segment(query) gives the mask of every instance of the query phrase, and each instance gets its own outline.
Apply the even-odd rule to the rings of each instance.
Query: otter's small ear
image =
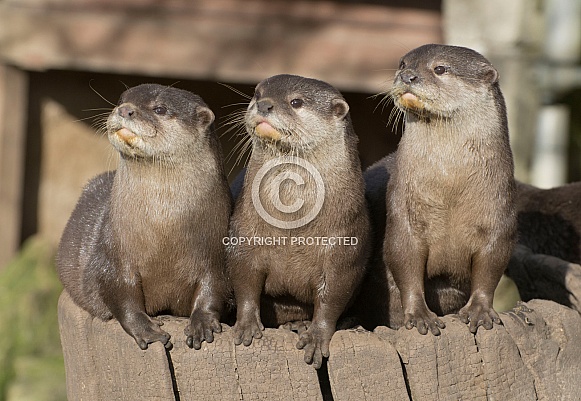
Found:
[[[209,108],[205,107],[199,107],[197,111],[198,120],[200,124],[206,127],[213,123],[215,118],[214,114]]]
[[[336,117],[341,119],[342,118],[346,116],[349,111],[349,106],[345,100],[341,99],[333,99],[332,102],[332,109],[333,113]]]
[[[489,83],[493,84],[497,82],[499,77],[498,71],[492,66],[491,65],[487,65],[484,71],[483,76]]]

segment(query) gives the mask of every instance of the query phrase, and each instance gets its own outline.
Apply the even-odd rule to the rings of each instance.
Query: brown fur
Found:
[[[199,96],[183,90],[146,83],[122,93],[119,105],[110,114],[107,125],[109,139],[121,156],[117,171],[106,173],[91,180],[84,190],[63,234],[57,257],[57,268],[63,284],[76,303],[101,320],[115,317],[143,350],[151,342],[160,341],[170,347],[169,336],[149,317],[163,312],[191,318],[185,330],[187,345],[199,349],[201,341],[213,341],[213,332],[220,331],[220,315],[224,310],[230,289],[225,275],[225,250],[221,239],[226,236],[232,201],[223,169],[221,150],[211,128],[215,116]]]
[[[275,326],[299,320],[313,320],[308,329],[299,330],[298,348],[305,348],[305,361],[320,368],[323,356],[328,356],[330,340],[336,328],[337,320],[352,299],[363,276],[368,253],[369,221],[364,199],[364,185],[356,146],[357,138],[352,128],[347,104],[337,90],[324,82],[290,75],[280,75],[266,79],[258,85],[245,117],[247,131],[252,139],[253,148],[240,195],[236,201],[230,227],[230,237],[317,237],[357,237],[357,246],[338,245],[334,247],[282,244],[277,246],[241,245],[228,247],[228,266],[237,303],[237,320],[234,328],[236,344],[250,345],[253,338],[261,338],[264,325]],[[301,228],[278,228],[265,221],[258,213],[252,201],[253,181],[260,168],[271,160],[284,155],[298,156],[312,163],[321,174],[325,187],[324,203],[316,218]],[[298,199],[304,199],[304,206],[293,215],[293,219],[304,215],[315,204],[316,192],[315,181],[302,169],[288,163],[272,170],[272,174],[265,176],[259,192],[267,211],[281,220],[286,217],[272,206],[270,186],[274,174],[295,172],[305,179],[304,185],[283,182],[280,188],[280,198],[283,204],[290,205]],[[296,108],[291,105],[293,99],[299,99],[303,103]],[[256,129],[261,122],[268,122],[267,128]]]
[[[383,246],[385,233],[386,213],[386,192],[391,173],[394,169],[395,153],[391,153],[371,166],[364,171],[365,194],[371,218],[372,238],[372,251],[366,275],[361,285],[361,290],[348,314],[355,317],[359,324],[368,330],[372,331],[378,326],[386,326],[395,329],[403,326],[403,311],[401,303],[400,294],[392,274],[383,261]]]
[[[575,264],[581,263],[581,181],[549,189],[543,189],[517,182],[518,228],[518,245],[512,255],[506,274],[515,281],[523,302],[535,298],[547,299],[577,309],[574,300],[574,281],[569,276],[573,273]]]
[[[522,183],[517,183],[518,198],[517,202],[518,216],[518,242],[526,246],[535,253],[551,255],[573,263],[581,264],[581,181],[549,189],[542,189]]]
[[[573,263],[581,263],[581,181],[549,189],[541,189],[517,181],[518,243],[524,245],[529,252],[554,256]],[[382,246],[384,239],[386,212],[386,190],[390,175],[394,168],[395,152],[367,168],[364,174],[366,185],[366,194],[372,218],[374,248],[369,271],[361,287],[366,289],[360,293],[354,312],[359,318],[363,326],[369,330],[381,325],[399,329],[403,324],[403,312],[400,299],[400,293],[392,276],[391,271],[387,270],[382,259]],[[554,289],[554,284],[542,277],[522,271],[522,252],[513,251],[506,273],[510,277],[518,284],[523,300],[529,300],[540,295],[537,288],[544,287],[543,296],[567,306],[572,306],[561,286]],[[437,303],[428,301],[435,295],[432,284],[426,291],[428,295],[427,305],[438,314],[444,314],[438,307]]]
[[[403,57],[390,93],[395,103],[405,114],[405,131],[400,142],[387,188],[386,211],[387,216],[384,243],[384,261],[391,271],[400,290],[404,316],[403,323],[409,329],[415,325],[423,335],[429,330],[437,336],[445,324],[435,315],[457,312],[473,333],[480,325],[488,329],[500,320],[492,305],[494,291],[510,257],[516,235],[515,189],[512,155],[509,144],[505,105],[498,83],[498,74],[492,65],[478,53],[466,48],[440,45],[426,45],[413,50]]]

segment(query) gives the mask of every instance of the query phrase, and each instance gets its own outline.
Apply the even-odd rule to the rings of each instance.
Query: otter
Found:
[[[65,289],[77,304],[95,317],[105,320],[115,318],[141,349],[147,349],[150,343],[158,341],[171,349],[170,335],[160,328],[161,323],[150,317],[162,313],[191,317],[185,331],[187,346],[200,349],[202,341],[212,342],[214,334],[221,331],[220,318],[228,304],[231,291],[226,275],[225,254],[222,238],[227,235],[232,202],[224,170],[220,145],[212,130],[214,114],[199,96],[185,90],[153,84],[144,84],[126,90],[109,116],[106,125],[109,140],[120,156],[117,170],[99,175],[87,184],[67,224],[61,239],[56,259],[58,273]]]
[[[361,290],[347,314],[352,317],[365,329],[372,331],[378,326],[386,326],[394,329],[398,329],[403,326],[403,312],[400,293],[390,270],[383,261],[383,247],[385,234],[386,214],[386,192],[391,173],[394,168],[395,152],[370,165],[364,172],[365,194],[370,216],[372,252],[369,260],[365,277],[361,285]]]
[[[438,336],[445,325],[437,315],[457,313],[473,334],[481,326],[487,329],[502,322],[492,306],[494,291],[508,263],[516,238],[516,191],[512,153],[509,142],[505,103],[499,86],[498,73],[488,60],[474,50],[462,47],[431,44],[415,48],[402,58],[389,94],[397,107],[405,115],[404,132],[395,155],[386,193],[386,216],[383,259],[399,289],[403,311],[403,325],[409,329],[416,327],[421,334],[431,333]]]
[[[581,259],[581,182],[575,182],[549,189],[542,189],[516,180],[517,190],[518,233],[517,238],[518,246],[513,251],[505,273],[516,282],[524,300],[541,297],[572,307],[566,292],[561,286],[565,284],[559,272],[549,263],[544,267],[548,270],[541,277],[522,270],[528,264],[523,262],[523,256],[531,254],[554,256],[562,261],[579,264]],[[371,330],[378,326],[386,326],[396,329],[403,325],[403,315],[399,291],[391,273],[382,261],[382,246],[384,239],[386,212],[386,190],[396,153],[391,153],[365,170],[366,196],[370,209],[371,220],[374,234],[373,239],[374,246],[368,273],[362,284],[363,290],[355,304],[355,314],[366,329]],[[439,307],[428,304],[434,311]],[[559,284],[556,288],[555,281]]]
[[[543,189],[517,181],[518,238],[518,242],[527,247],[534,253],[551,255],[573,263],[581,264],[581,182],[575,182],[549,189]]]
[[[338,90],[323,81],[286,74],[267,78],[258,84],[245,114],[245,127],[252,141],[252,151],[239,195],[236,200],[230,226],[230,243],[227,247],[227,264],[235,295],[237,311],[234,329],[235,344],[251,345],[253,339],[261,338],[264,327],[276,327],[280,325],[297,329],[299,336],[297,348],[305,350],[304,361],[318,369],[329,354],[329,344],[340,316],[351,302],[363,277],[369,252],[369,218],[364,196],[364,185],[357,147],[358,140],[351,123],[348,105]]]

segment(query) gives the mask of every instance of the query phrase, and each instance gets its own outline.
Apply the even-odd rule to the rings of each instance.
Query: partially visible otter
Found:
[[[487,329],[502,322],[492,306],[494,291],[507,264],[516,238],[515,186],[504,99],[499,87],[497,70],[481,55],[469,48],[430,44],[414,49],[402,58],[390,94],[395,104],[405,114],[405,128],[395,158],[387,189],[384,260],[400,290],[403,309],[403,324],[409,329],[415,326],[422,335],[429,331],[438,336],[444,325],[436,314],[458,313],[473,334],[480,325]]]
[[[349,116],[349,107],[337,89],[322,81],[291,75],[276,75],[259,83],[245,115],[246,130],[252,139],[253,148],[240,194],[236,201],[230,225],[230,245],[227,249],[229,270],[237,305],[237,320],[234,327],[235,344],[250,345],[254,338],[261,338],[264,325],[274,327],[286,323],[299,327],[298,349],[305,349],[305,361],[319,368],[324,357],[329,356],[329,344],[339,318],[352,299],[363,276],[369,252],[369,219],[364,197],[364,184],[356,145],[357,141]],[[233,244],[232,239],[249,238],[244,243]],[[298,322],[305,320],[312,320],[311,324]]]
[[[507,269],[506,273],[517,284],[521,297],[525,301],[535,298],[548,299],[579,310],[578,304],[572,300],[580,298],[574,282],[571,278],[575,273],[575,264],[581,263],[581,181],[549,189],[543,189],[517,182],[518,242]]]
[[[367,272],[361,285],[362,291],[360,291],[349,313],[367,330],[372,331],[378,326],[385,326],[395,329],[402,327],[404,316],[401,301],[401,296],[390,269],[387,268],[383,259],[383,247],[385,235],[386,213],[386,192],[391,173],[394,169],[395,153],[392,153],[367,168],[364,173],[365,189],[365,194],[371,218],[370,219],[372,231],[372,252],[368,265]]]
[[[522,183],[517,182],[518,236],[518,242],[531,249],[534,253],[551,255],[573,263],[581,264],[581,181],[549,189],[542,189]]]
[[[120,154],[119,166],[116,171],[103,174],[90,181],[84,190],[62,236],[57,257],[57,269],[64,286],[75,302],[93,316],[103,319],[116,318],[142,350],[155,340],[171,347],[170,337],[151,316],[164,313],[191,317],[185,331],[187,345],[199,350],[202,341],[213,342],[213,333],[221,331],[220,319],[230,293],[225,267],[225,250],[221,240],[227,233],[232,201],[225,176],[219,144],[211,128],[215,116],[200,97],[184,90],[153,84],[145,84],[126,90],[107,120],[108,139]]]

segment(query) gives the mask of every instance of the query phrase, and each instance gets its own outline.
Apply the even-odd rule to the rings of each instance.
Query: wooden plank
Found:
[[[213,344],[203,343],[202,349],[198,350],[189,349],[185,343],[184,328],[188,320],[172,318],[164,323],[164,329],[171,333],[174,346],[170,353],[179,392],[186,399],[214,400],[218,401],[239,400],[308,400],[317,401],[322,400],[317,374],[314,368],[303,362],[303,352],[295,347],[298,337],[295,333],[285,330],[266,329],[262,339],[254,340],[251,346],[235,346],[231,328],[223,324],[223,332],[216,335]]]
[[[345,89],[367,90],[373,92],[384,90],[401,55],[420,44],[442,41],[439,11],[394,8],[380,5],[349,4],[327,1],[317,2],[316,8],[311,1],[271,2],[260,0],[246,0],[242,3],[235,0],[171,1],[159,6],[147,1],[118,2],[90,0],[77,3],[58,1],[47,2],[30,0],[25,2],[9,1],[0,2],[0,55],[6,60],[27,69],[76,69],[255,83],[271,75],[285,72],[317,77]]]
[[[557,378],[557,366],[556,362],[560,349],[559,341],[555,338],[551,338],[549,327],[540,313],[520,303],[513,311],[503,315],[503,323],[518,348],[519,354],[533,379],[538,400],[549,400],[554,399],[554,395],[561,392]],[[566,309],[553,304],[558,311],[557,315],[563,316],[562,312]],[[568,399],[567,396],[561,399]]]
[[[246,347],[242,345],[233,347],[233,336],[231,331],[226,339],[232,351],[232,358],[236,364],[242,400],[292,400],[296,401],[307,400],[318,401],[322,400],[316,370],[311,366],[306,364],[303,359],[304,351],[296,349],[296,344],[298,340],[298,335],[288,330],[265,329],[263,338],[253,341],[252,346]]]
[[[480,356],[482,360],[483,373],[486,378],[486,391],[487,399],[502,400],[525,400],[537,401],[534,380],[519,354],[519,350],[514,341],[504,326],[495,325],[491,330],[479,330],[475,336]]]
[[[548,399],[555,399],[568,400],[579,399],[581,392],[581,385],[579,377],[581,370],[581,318],[577,311],[549,301],[539,300],[532,300],[526,304],[536,312],[542,316],[547,325],[547,330],[549,338],[557,342],[559,348],[557,356],[549,350],[541,351],[544,357],[542,363],[555,364],[556,379],[554,383],[547,383],[554,378],[549,375],[543,378],[543,388]],[[541,366],[535,366],[536,376],[544,370],[550,372],[554,369]],[[549,393],[556,388],[557,392]]]
[[[85,311],[75,305],[65,290],[59,300],[59,324],[65,364],[67,385],[67,399],[72,400],[94,401],[103,400],[120,400],[135,401],[147,399],[165,401],[176,401],[167,357],[165,349],[160,343],[151,344],[146,352],[139,349],[134,340],[124,331],[116,320],[105,322],[93,318]]]
[[[384,327],[378,329],[378,333],[372,333],[362,329],[344,330],[337,331],[333,336],[330,346],[330,356],[328,364],[329,375],[334,401],[351,400],[409,400],[398,354],[395,348],[388,340],[395,332]]]
[[[114,320],[104,323],[94,318],[92,323],[91,349],[93,358],[98,368],[96,372],[100,400],[116,400],[139,401],[144,400],[175,401],[175,395],[165,347],[159,342],[150,344],[146,351],[141,350],[130,336],[123,330],[118,322]]]
[[[240,401],[241,390],[239,385],[236,364],[232,357],[234,347],[230,336],[226,339],[224,335],[216,334],[214,342],[210,344],[204,343],[201,350],[190,349],[185,343],[184,329],[187,323],[187,318],[164,319],[163,329],[170,333],[173,346],[171,353],[171,358],[178,390],[184,399],[190,399],[184,395],[196,395],[192,399],[224,401]]]
[[[485,389],[487,377],[485,376],[480,351],[467,327],[454,316],[446,316],[442,318],[446,327],[440,336],[422,335],[415,329],[409,330],[402,328],[398,330],[395,336],[395,345],[400,355],[409,385],[412,400],[430,399],[441,400],[463,399],[478,400],[487,400],[487,394]]]
[[[68,293],[64,291],[59,298],[58,309],[58,315],[60,334],[66,372],[67,399],[72,400],[76,400],[91,401],[96,400],[98,395],[97,368],[92,357],[92,351],[89,347],[90,330],[92,318],[88,313],[82,313],[83,311],[74,304]]]
[[[224,325],[224,332],[217,335],[211,344],[204,343],[202,350],[194,350],[187,347],[183,330],[187,322],[186,318],[162,317],[164,328],[172,337],[173,349],[166,352],[162,344],[154,343],[145,352],[139,349],[132,338],[124,331],[116,320],[105,322],[90,317],[87,312],[75,305],[67,293],[63,292],[59,301],[59,321],[67,378],[67,395],[70,400],[140,400],[144,399],[175,400],[176,392],[184,400],[192,399],[215,400],[270,400],[323,401],[316,370],[303,362],[303,351],[296,349],[297,335],[289,330],[266,329],[263,338],[255,340],[251,347],[234,346],[231,328]]]
[[[28,103],[28,78],[26,73],[16,68],[0,64],[0,228],[0,268],[6,264],[14,255],[20,244],[23,188],[24,182],[24,166],[26,135],[26,115]]]

